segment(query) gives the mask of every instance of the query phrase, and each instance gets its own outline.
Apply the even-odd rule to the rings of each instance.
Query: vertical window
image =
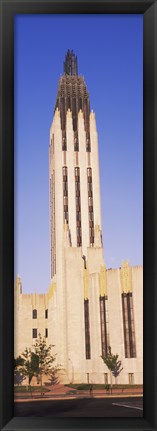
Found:
[[[67,100],[67,110],[70,109],[71,109],[70,98],[68,95]]]
[[[46,309],[45,312],[45,319],[49,318],[48,317],[48,309]]]
[[[78,132],[76,131],[74,131],[74,151],[79,151],[79,145],[78,136]]]
[[[72,100],[72,112],[73,128],[74,132],[76,132],[77,128],[77,119],[76,104],[76,97],[73,97]]]
[[[32,336],[33,338],[37,338],[37,329],[35,328],[33,328],[32,332]]]
[[[48,328],[45,328],[45,338],[48,338]]]
[[[131,385],[134,384],[134,373],[129,373],[128,375],[129,381],[130,386]]]
[[[51,237],[51,277],[52,279],[55,273],[56,275],[56,243],[55,224],[55,173],[54,170],[52,176],[51,174],[50,183],[50,217],[51,233],[50,231]]]
[[[90,138],[90,134],[88,131],[86,134],[86,151],[89,152],[91,151],[91,145]]]
[[[63,167],[62,174],[63,172],[63,221],[67,223],[68,223],[68,171],[67,167]]]
[[[91,168],[87,168],[87,179],[88,197],[88,204],[89,222],[89,241],[90,245],[93,245],[94,243],[94,219],[93,202],[93,195],[92,178],[92,170]]]
[[[127,294],[122,293],[122,303],[123,321],[124,338],[125,356],[126,357],[130,357],[129,344],[129,336],[128,325],[128,321],[127,304]]]
[[[89,317],[89,301],[90,300],[86,299],[84,301],[84,310],[85,326],[85,351],[86,359],[91,359],[90,344],[90,334]]]
[[[65,151],[67,150],[66,137],[66,101],[65,97],[61,97],[60,104],[61,120],[62,137],[62,150]]]
[[[127,295],[127,299],[128,315],[128,319],[129,333],[130,351],[130,357],[136,357],[136,353],[135,336],[134,318],[133,305],[133,299],[132,294],[130,291]]]
[[[77,241],[77,245],[79,248],[82,244],[82,237],[81,220],[81,205],[80,188],[80,168],[76,167],[78,168],[75,168],[75,192],[76,210],[76,231]]]
[[[35,309],[33,309],[32,316],[33,319],[37,319],[37,310]]]
[[[66,137],[66,132],[64,132],[66,131],[62,132],[62,151],[66,151],[67,150]]]
[[[82,111],[82,100],[80,96],[79,98],[79,111],[81,109]]]
[[[106,307],[107,297],[103,296],[100,296],[100,315],[101,333],[101,337],[102,355],[103,357],[106,356],[106,355],[108,351],[108,345],[107,330],[106,313]]]
[[[129,292],[127,293],[123,293],[122,296],[122,303],[123,323],[124,336],[125,356],[127,358],[131,358],[136,357],[135,335],[134,321],[133,304],[132,294],[133,293]]]

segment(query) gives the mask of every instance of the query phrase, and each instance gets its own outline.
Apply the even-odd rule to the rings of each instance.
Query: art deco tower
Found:
[[[100,194],[99,176],[98,155],[98,142],[95,117],[94,113],[90,111],[90,101],[88,91],[83,76],[78,75],[78,71],[77,58],[73,52],[68,50],[64,64],[64,74],[60,77],[53,121],[50,134],[50,194],[51,216],[51,278],[56,273],[57,255],[57,237],[61,237],[61,233],[65,224],[66,224],[69,231],[69,242],[72,247],[82,247],[82,252],[86,257],[87,247],[97,245],[98,238],[95,229],[101,229],[101,217]]]
[[[62,365],[65,359],[65,351],[67,351],[67,342],[65,331],[69,323],[68,301],[71,296],[69,307],[74,307],[75,298],[77,303],[77,275],[88,268],[93,272],[96,264],[99,270],[103,262],[103,257],[101,225],[100,183],[99,178],[98,143],[95,115],[90,109],[90,103],[89,94],[83,76],[78,75],[78,69],[77,58],[73,52],[68,50],[64,64],[64,74],[60,77],[52,125],[50,131],[49,165],[50,181],[50,221],[51,243],[51,278],[56,287],[57,327],[58,335],[55,343],[59,343],[58,338],[61,338],[60,344],[57,348],[61,355]],[[78,291],[81,291],[81,281],[78,281]],[[85,297],[82,293],[82,302]]]
[[[72,50],[68,51],[65,58],[64,67],[64,74],[60,77],[53,119],[50,131],[49,162],[50,205],[51,265],[51,282],[46,294],[22,294],[21,278],[17,277],[15,292],[15,312],[16,358],[27,346],[31,346],[39,333],[47,339],[48,344],[54,345],[57,355],[57,361],[61,369],[59,379],[61,383],[110,383],[109,371],[101,357],[106,355],[110,345],[114,354],[118,354],[123,368],[116,384],[142,384],[143,374],[143,305],[142,301],[143,275],[143,270],[141,266],[131,267],[124,260],[121,267],[107,270],[104,263],[101,230],[101,214],[98,151],[98,140],[96,126],[95,114],[90,111],[90,103],[89,96],[83,76],[78,75],[77,59]],[[45,376],[45,381],[50,383],[49,376]]]

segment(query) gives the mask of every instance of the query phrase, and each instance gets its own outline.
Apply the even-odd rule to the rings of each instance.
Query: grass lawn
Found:
[[[125,389],[132,388],[130,389],[136,388],[140,389],[143,388],[143,385],[128,385],[130,384],[123,385],[113,384],[112,387],[112,389]],[[66,386],[77,389],[78,390],[89,390],[91,385],[91,384],[75,384],[69,383],[71,384],[64,385]],[[94,389],[109,389],[110,387],[110,385],[100,384],[92,384],[93,390]]]
[[[28,386],[24,386],[20,385],[22,386],[14,386],[14,391],[15,393],[20,392],[28,392],[32,391],[31,392],[35,391],[42,392],[46,392],[50,390],[48,389],[47,388],[42,386],[43,387],[37,386],[31,386],[31,388]]]

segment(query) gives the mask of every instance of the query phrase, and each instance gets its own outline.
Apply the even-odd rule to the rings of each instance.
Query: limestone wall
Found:
[[[65,264],[64,273],[65,277],[62,281],[64,290],[64,310],[60,308],[58,313],[57,294],[57,288],[59,294],[59,289],[57,282],[50,285],[46,295],[30,294],[23,294],[20,279],[17,280],[15,288],[15,357],[22,353],[26,346],[31,347],[34,341],[32,337],[32,329],[36,327],[43,337],[45,334],[45,328],[48,328],[48,334],[47,343],[56,345],[54,350],[57,354],[57,362],[62,365],[61,380],[66,383],[73,382],[80,383],[85,382],[104,383],[107,375],[110,382],[109,371],[105,365],[101,357],[101,338],[100,315],[100,306],[99,299],[100,295],[105,294],[107,298],[107,312],[109,343],[114,354],[118,354],[121,361],[123,369],[115,382],[114,377],[112,382],[128,384],[131,373],[135,384],[143,384],[143,270],[142,266],[133,267],[131,268],[123,263],[121,268],[106,270],[103,260],[102,248],[96,249],[92,248],[88,250],[88,257],[85,270],[82,257],[81,248],[65,247],[64,252],[64,258]],[[125,358],[123,321],[122,306],[122,292],[131,291],[133,296],[133,305],[136,347],[136,358]],[[91,359],[85,359],[85,331],[84,308],[84,298],[89,298],[89,304],[90,340],[91,346]],[[32,310],[37,308],[37,319],[32,319]],[[60,352],[60,346],[62,338],[67,341],[65,342]],[[45,309],[48,309],[48,319],[45,319]],[[60,324],[58,328],[58,320],[60,320]]]

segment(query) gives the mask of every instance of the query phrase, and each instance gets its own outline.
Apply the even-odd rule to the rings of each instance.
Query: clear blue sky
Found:
[[[143,113],[143,19],[142,15],[16,15],[15,20],[15,178],[15,278],[18,272],[22,276],[23,292],[45,292],[50,281],[49,198],[48,157],[49,137],[49,130],[52,121],[59,77],[63,72],[63,63],[67,49],[73,49],[78,58],[79,73],[84,76],[90,94],[91,108],[96,114],[99,142],[100,171],[102,206],[103,236],[105,263],[108,268],[121,266],[122,260],[129,260],[131,266],[142,264],[143,256]]]

